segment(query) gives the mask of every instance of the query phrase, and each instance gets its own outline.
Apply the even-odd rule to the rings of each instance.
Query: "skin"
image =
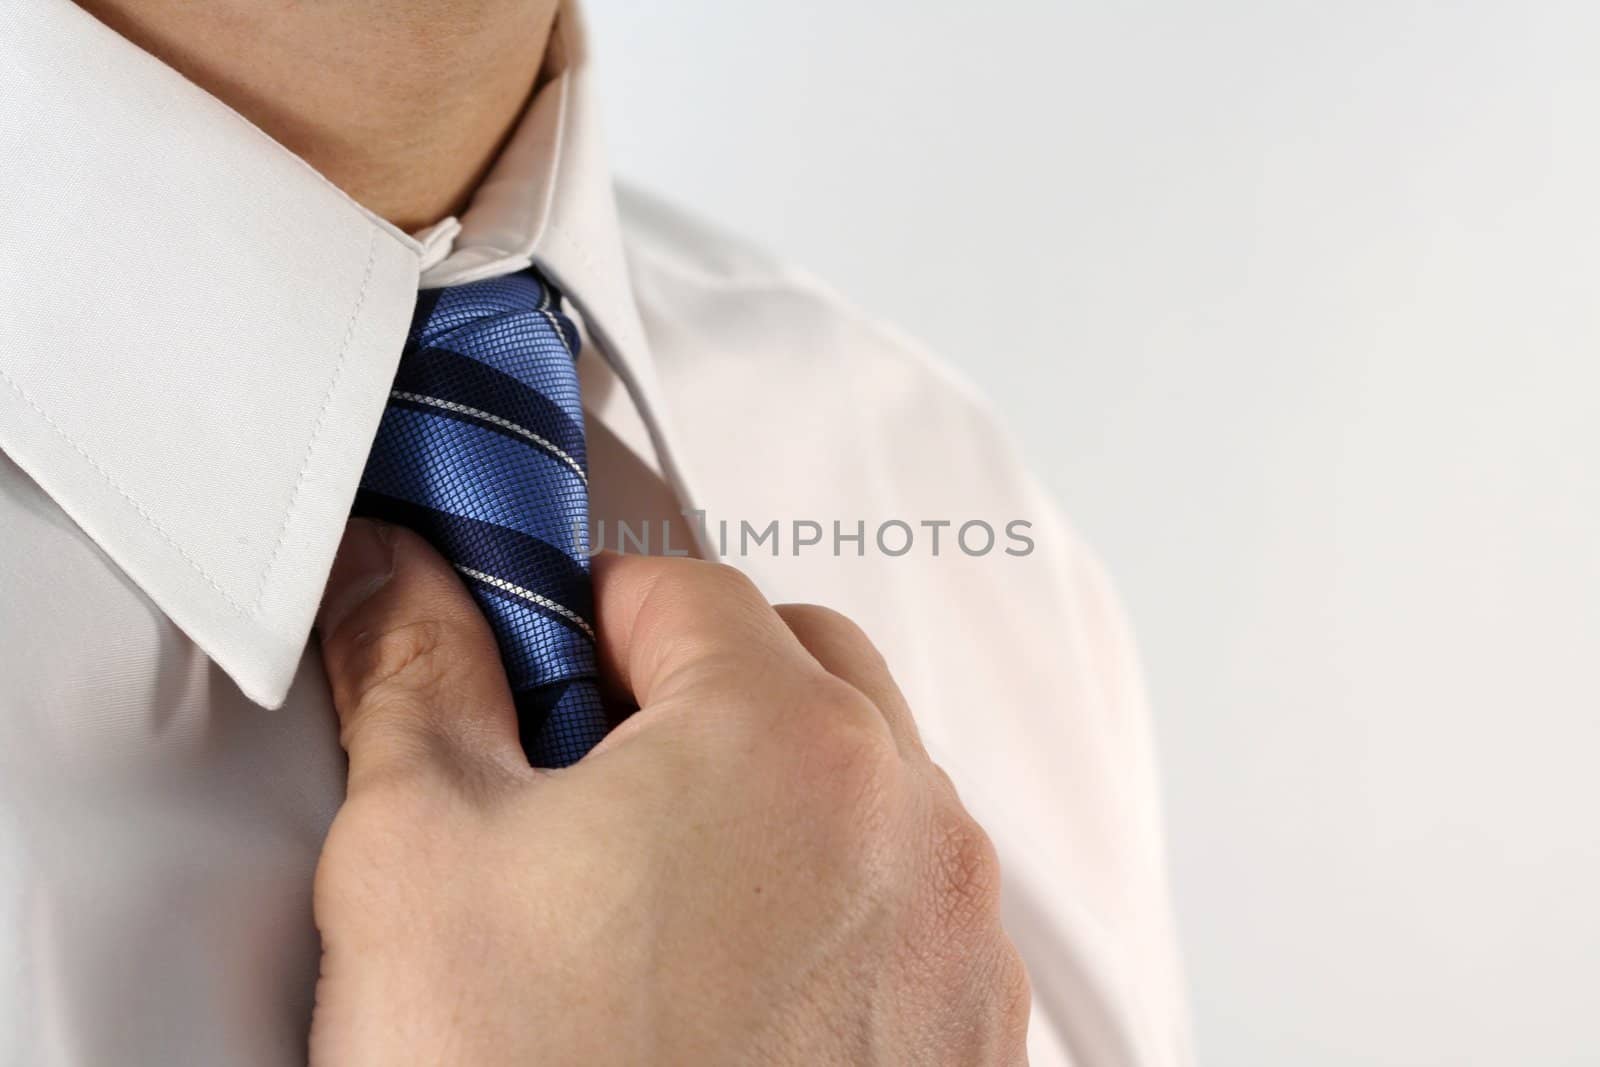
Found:
[[[1000,925],[995,851],[921,744],[911,713],[882,659],[855,625],[819,606],[770,606],[737,570],[684,558],[600,557],[595,568],[599,645],[606,679],[641,707],[592,754],[559,773],[530,769],[518,746],[514,709],[487,625],[451,568],[411,532],[353,521],[329,585],[319,631],[350,765],[349,794],[334,822],[316,874],[314,906],[324,952],[311,1040],[314,1065],[586,1063],[982,1065],[1026,1062],[1027,974]]]
[[[557,0],[79,0],[79,5],[228,104],[309,163],[356,200],[405,231],[414,231],[461,210],[517,121],[533,89],[558,6]]]

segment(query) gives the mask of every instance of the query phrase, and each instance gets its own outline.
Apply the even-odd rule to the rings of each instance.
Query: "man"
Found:
[[[803,276],[638,195],[616,204],[603,160],[580,13],[553,0],[394,0],[283,6],[244,0],[15,0],[0,16],[0,561],[0,908],[8,938],[3,1010],[10,1063],[274,1063],[319,1062],[1016,1062],[1032,987],[1025,1051],[1036,1064],[1173,1064],[1187,1061],[1147,726],[1130,643],[1100,571],[1029,480],[989,412],[937,366]],[[535,539],[471,513],[505,467],[481,460],[441,484],[437,438],[452,434],[541,467],[548,504],[506,520],[545,523]],[[486,341],[448,385],[491,378],[526,403],[527,419],[407,386],[432,352],[460,364],[457,310],[485,295],[526,305],[472,320]],[[479,558],[509,537],[549,566],[518,582]],[[491,364],[540,352],[539,374],[581,376],[545,392]],[[596,546],[624,551],[595,565],[594,613],[582,567],[584,511]],[[641,708],[586,758],[611,708]],[[427,531],[346,519],[353,505]],[[519,618],[545,643],[518,644]],[[569,673],[548,675],[555,641]],[[575,544],[549,532],[576,518]]]

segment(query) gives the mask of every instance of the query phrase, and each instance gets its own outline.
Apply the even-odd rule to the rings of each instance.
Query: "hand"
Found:
[[[923,748],[908,708],[880,657],[854,624],[820,607],[771,607],[744,576],[724,566],[679,559],[603,557],[594,561],[601,658],[607,678],[641,708],[584,761],[557,773],[531,770],[519,747],[511,699],[487,624],[449,566],[412,533],[357,521],[346,535],[320,618],[324,655],[350,763],[348,796],[329,833],[315,880],[315,912],[324,950],[311,1043],[314,1064],[384,1064],[1013,1064],[1025,1062],[1028,979],[997,917],[998,870],[992,847]]]

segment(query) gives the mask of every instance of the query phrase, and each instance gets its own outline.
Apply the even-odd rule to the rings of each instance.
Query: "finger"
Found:
[[[681,693],[717,682],[758,674],[774,686],[817,670],[815,664],[748,578],[729,566],[696,560],[601,553],[592,562],[598,631],[598,647],[603,670],[642,706],[672,699]]]
[[[350,762],[350,790],[379,776],[443,773],[459,779],[463,770],[474,765],[515,765],[520,756],[515,713],[495,640],[485,619],[451,567],[420,536],[397,526],[358,519],[350,521],[330,576],[318,622],[324,661]]]
[[[860,690],[879,710],[888,724],[903,757],[918,756],[926,759],[927,755],[909,705],[880,653],[860,627],[849,618],[829,608],[811,604],[780,604],[774,609],[799,641],[824,669]]]

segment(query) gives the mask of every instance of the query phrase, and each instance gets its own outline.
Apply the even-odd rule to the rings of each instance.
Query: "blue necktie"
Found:
[[[597,686],[588,549],[587,463],[576,359],[579,337],[552,287],[530,271],[421,293],[411,330],[356,500],[355,513],[406,526],[428,539],[463,577],[492,626],[515,697],[523,746],[534,766],[561,767],[577,761],[603,737],[609,726]]]

